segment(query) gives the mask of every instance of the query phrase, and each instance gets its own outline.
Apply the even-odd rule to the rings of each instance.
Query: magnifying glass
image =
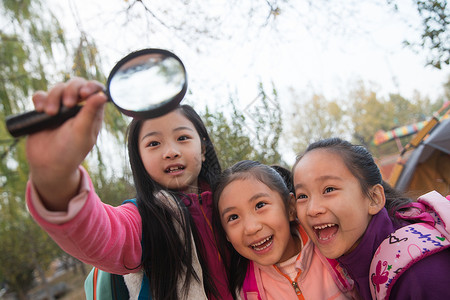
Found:
[[[187,76],[185,68],[182,62],[176,55],[169,51],[161,49],[149,48],[130,53],[119,61],[111,71],[108,78],[105,92],[109,100],[123,113],[128,116],[141,119],[154,118],[165,114],[176,108],[184,97],[187,90]],[[62,107],[57,115],[51,116],[43,112],[32,111],[7,117],[6,122],[7,129],[14,138],[30,134],[46,129],[57,127],[78,113],[83,105],[78,105],[72,108]]]

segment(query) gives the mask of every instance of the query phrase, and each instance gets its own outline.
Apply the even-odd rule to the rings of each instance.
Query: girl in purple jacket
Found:
[[[369,270],[372,259],[379,245],[392,233],[406,223],[397,218],[395,212],[412,201],[402,196],[383,181],[380,172],[371,155],[364,147],[354,145],[337,138],[330,138],[311,144],[303,155],[299,156],[293,168],[293,178],[297,207],[297,216],[308,234],[323,254],[328,258],[337,259],[355,281],[361,296],[365,299],[371,299]],[[450,248],[441,251],[424,258],[410,266],[395,282],[390,293],[390,299],[450,299],[450,290],[448,286],[450,275]]]

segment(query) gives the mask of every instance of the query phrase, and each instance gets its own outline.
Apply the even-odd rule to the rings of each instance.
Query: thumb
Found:
[[[106,95],[101,91],[92,95],[87,98],[85,103],[77,116],[74,121],[73,125],[75,132],[79,132],[79,137],[83,139],[88,139],[91,146],[95,143],[102,124],[104,111],[104,105],[107,101]]]

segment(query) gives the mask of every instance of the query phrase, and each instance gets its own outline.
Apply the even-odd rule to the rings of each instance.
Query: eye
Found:
[[[238,219],[238,216],[235,214],[233,214],[229,216],[228,215],[227,222],[230,222]]]
[[[296,198],[297,202],[306,202],[308,198],[308,196],[306,194],[298,193],[298,196]]]
[[[185,141],[190,139],[190,137],[186,135],[182,135],[184,136],[180,136],[178,139],[178,141]]]
[[[336,190],[335,189],[334,187],[328,187],[326,188],[325,189],[324,193],[329,193]]]
[[[150,141],[152,142],[147,143],[146,147],[155,147],[161,144],[159,143],[161,142],[154,141]]]
[[[265,206],[267,204],[263,202],[258,202],[255,207],[257,209],[259,209]]]

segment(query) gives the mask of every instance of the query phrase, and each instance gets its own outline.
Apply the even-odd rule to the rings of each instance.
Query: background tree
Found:
[[[77,75],[92,79],[96,79],[104,82],[105,76],[102,74],[96,46],[84,36],[80,36],[79,44],[70,45],[66,40],[58,19],[38,0],[19,1],[5,0],[0,3],[0,84],[0,121],[4,125],[6,116],[32,109],[30,95],[37,90],[46,90],[50,83],[63,80],[70,76]],[[37,271],[41,278],[41,282],[46,283],[45,271],[51,261],[62,253],[59,249],[39,227],[34,223],[26,209],[24,201],[24,193],[28,175],[28,168],[25,158],[24,139],[12,139],[2,124],[0,128],[0,251],[0,282],[7,283],[10,289],[16,291],[20,299],[25,299],[27,290],[32,285],[34,277],[33,272]],[[107,106],[106,128],[117,138],[122,138],[123,134],[117,132],[123,130],[125,124],[121,115]],[[104,179],[104,174],[100,172],[98,176],[102,179],[97,181],[106,189],[113,185],[118,190],[121,185],[109,182]],[[98,166],[102,171],[101,151],[98,151]],[[66,57],[73,57],[73,63]],[[97,177],[94,171],[93,178]]]
[[[40,1],[16,1],[6,0],[1,2],[0,29],[1,46],[0,51],[0,120],[3,124],[6,116],[23,110],[30,107],[30,103],[26,101],[31,91],[45,88],[52,78],[46,74],[54,65],[53,55],[56,48],[60,51],[65,51],[65,42],[58,21],[49,12],[42,10]],[[1,176],[0,195],[0,212],[1,216],[0,237],[1,252],[0,259],[0,280],[7,283],[11,289],[15,290],[21,299],[26,299],[26,291],[31,285],[33,277],[33,270],[45,268],[49,259],[57,249],[54,243],[48,243],[48,237],[36,231],[37,227],[31,219],[25,208],[23,199],[28,170],[24,157],[24,142],[11,139],[2,125],[0,133],[2,156],[0,163]],[[39,252],[34,250],[39,246],[47,251]],[[47,248],[42,245],[53,245]]]
[[[283,128],[282,114],[277,91],[274,85],[272,87],[270,96],[266,92],[262,83],[259,83],[259,94],[244,110],[244,112],[252,123],[248,127],[250,136],[254,150],[252,157],[252,159],[268,165],[275,164],[285,165],[280,152],[279,143]]]
[[[415,0],[413,2],[419,14],[422,19],[420,39],[422,41],[418,42],[404,41],[404,44],[413,48],[419,48],[428,52],[427,63],[439,69],[445,65],[450,65],[450,7],[447,2],[447,0],[429,0],[425,1]],[[396,11],[400,11],[397,0],[387,0],[388,4],[392,5]]]
[[[236,106],[233,96],[230,96],[229,101],[226,107],[227,112],[218,110],[213,113],[211,113],[208,107],[202,117],[214,143],[222,168],[226,168],[241,160],[251,159],[260,161],[266,164],[277,164],[286,165],[282,159],[279,150],[279,138],[281,137],[282,129],[281,107],[279,106],[277,93],[275,88],[272,89],[272,97],[268,97],[262,84],[259,85],[260,93],[242,112]]]
[[[440,108],[448,96],[432,101],[428,97],[423,97],[418,93],[411,99],[407,99],[399,94],[390,94],[388,99],[379,96],[374,87],[367,87],[361,82],[357,82],[350,91],[346,99],[330,101],[320,95],[313,95],[310,99],[305,101],[293,93],[294,100],[292,106],[292,112],[290,124],[290,128],[286,130],[286,137],[296,153],[304,151],[309,144],[320,139],[334,136],[338,136],[366,147],[376,156],[398,153],[399,149],[397,143],[387,143],[377,147],[372,143],[375,133],[379,130],[388,131],[403,126],[427,120]],[[410,135],[400,139],[400,147],[404,146],[411,139]]]
[[[39,229],[23,207],[23,202],[13,201],[6,203],[3,200],[0,212],[0,230],[1,234],[0,251],[0,277],[2,281],[7,283],[10,289],[15,291],[19,299],[27,299],[26,294],[27,290],[32,287],[35,269],[41,275],[41,279],[44,287],[48,287],[44,271],[50,262],[56,255],[60,254],[59,248],[55,246],[46,233]]]
[[[351,117],[353,126],[352,130],[353,134],[352,135],[354,142],[364,145],[365,147],[369,147],[374,134],[378,130],[386,130],[392,128],[393,118],[393,112],[388,110],[383,100],[378,96],[376,91],[365,87],[363,83],[360,82],[356,88],[349,93],[349,101],[350,103],[348,112]]]
[[[289,110],[289,114],[290,120],[288,128],[286,128],[286,138],[296,154],[303,152],[309,144],[320,139],[327,138],[333,136],[340,136],[344,138],[350,130],[350,125],[345,117],[345,108],[339,102],[329,101],[322,95],[313,95],[308,99],[303,99],[304,97],[298,96],[292,89],[292,106]]]
[[[399,147],[394,143],[390,143],[376,148],[372,142],[375,134],[379,130],[389,131],[398,127],[412,124],[429,119],[432,115],[442,104],[442,99],[432,102],[429,98],[423,97],[417,92],[413,99],[407,99],[398,94],[390,94],[388,99],[378,96],[376,90],[367,88],[360,81],[356,86],[349,94],[348,99],[349,103],[347,112],[351,119],[352,125],[352,137],[354,142],[364,145],[375,155],[380,155],[399,152]],[[399,141],[404,145],[409,141],[410,137],[404,137]]]
[[[253,151],[250,139],[244,132],[245,122],[245,118],[243,114],[238,111],[232,97],[230,95],[229,102],[229,109],[231,109],[231,115],[227,119],[225,112],[219,111],[212,113],[208,107],[202,117],[209,132],[217,153],[221,165],[223,169],[229,167],[239,160],[250,159]]]

